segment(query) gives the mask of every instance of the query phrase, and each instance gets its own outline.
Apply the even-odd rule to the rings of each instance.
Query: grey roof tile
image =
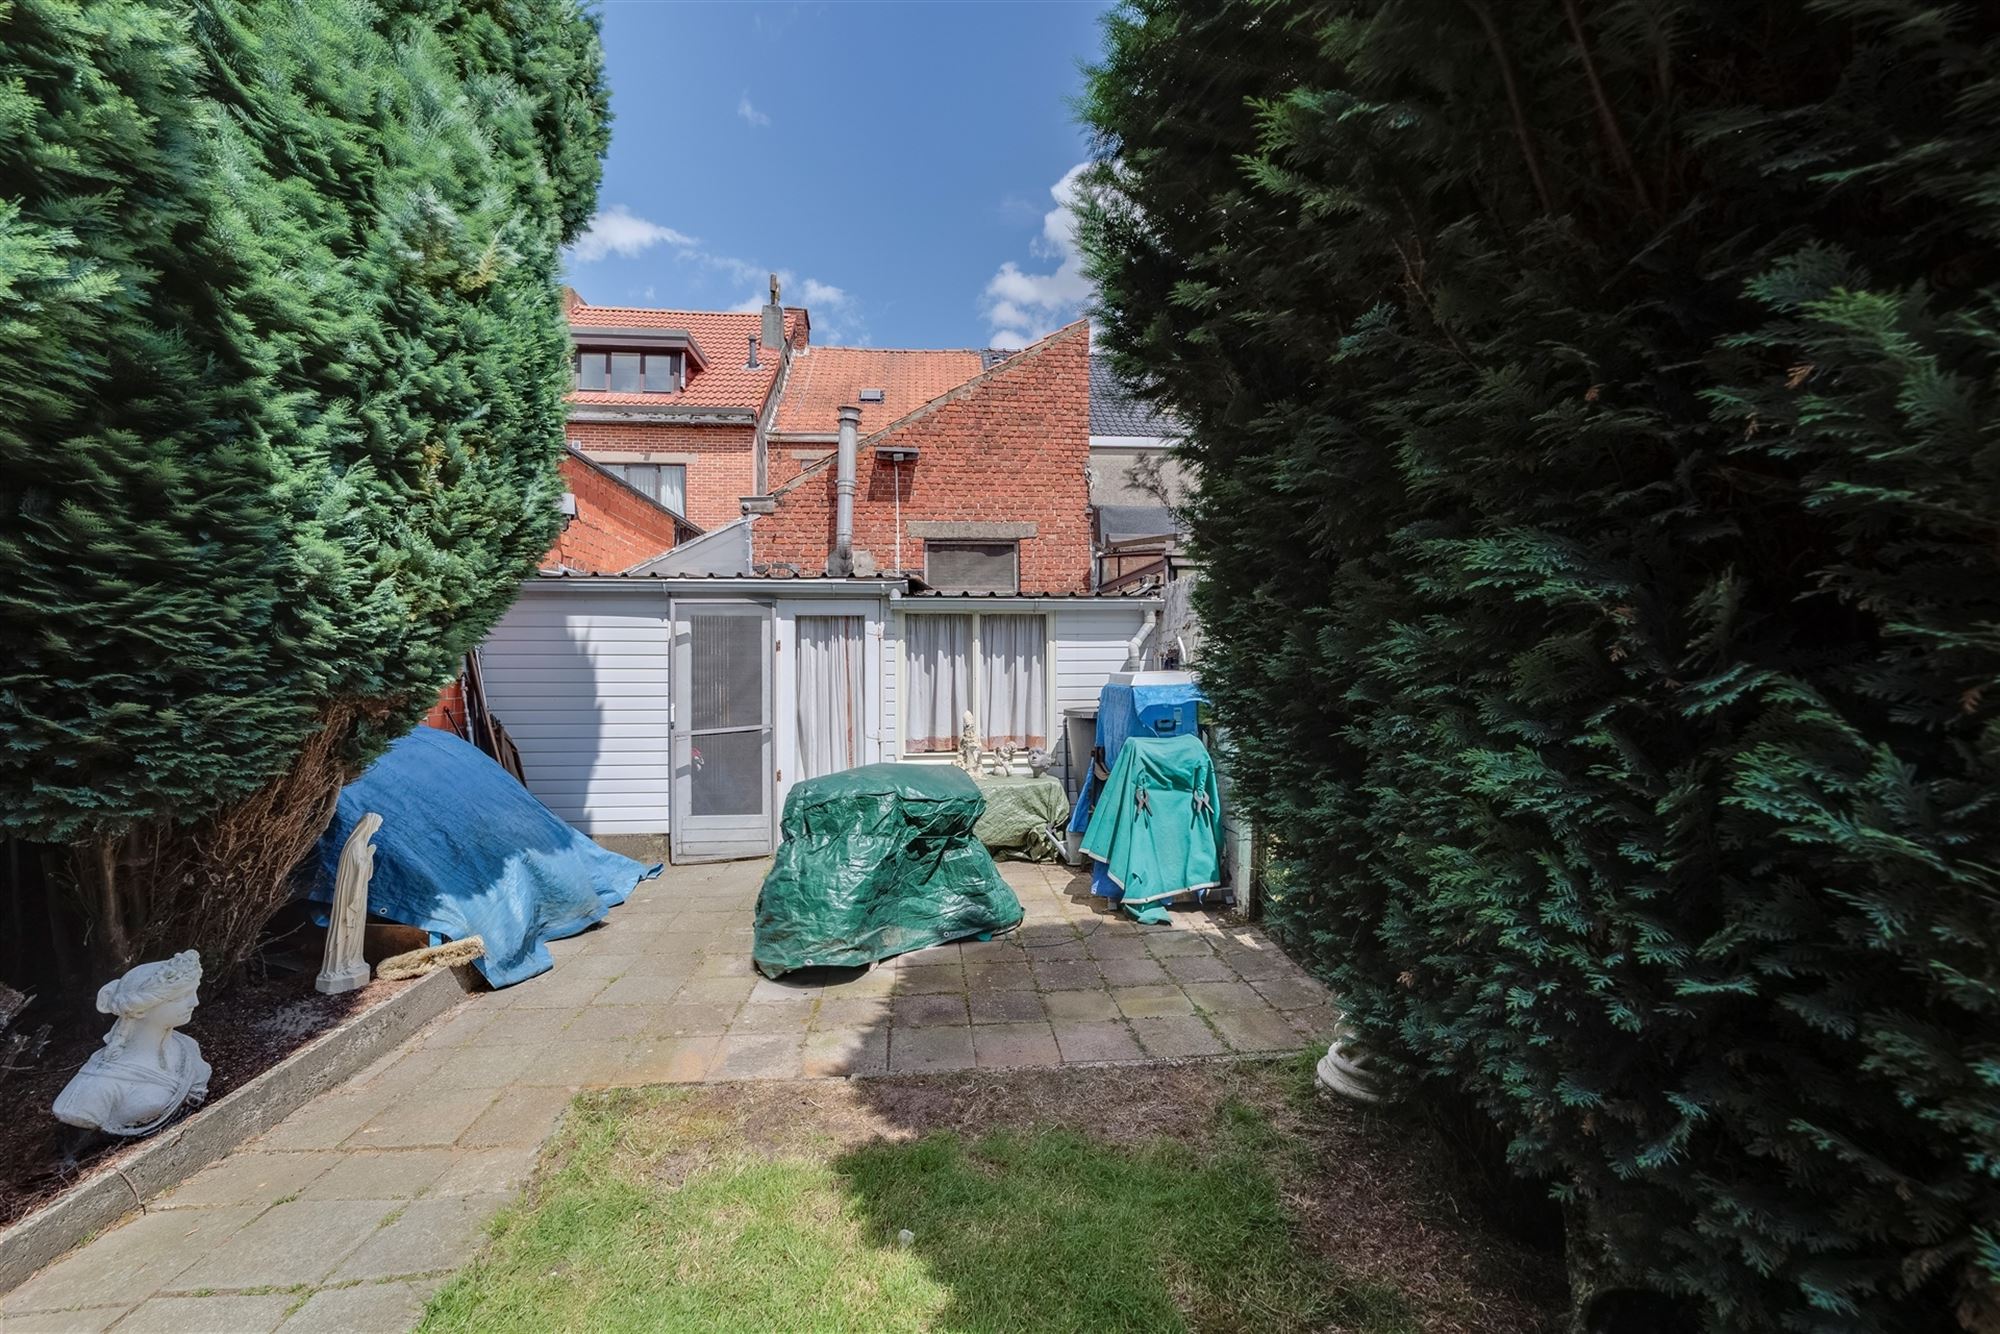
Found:
[[[1126,384],[1117,377],[1107,357],[1094,353],[1090,358],[1089,376],[1090,406],[1090,431],[1092,435],[1149,437],[1177,436],[1180,429],[1177,422],[1135,396]]]

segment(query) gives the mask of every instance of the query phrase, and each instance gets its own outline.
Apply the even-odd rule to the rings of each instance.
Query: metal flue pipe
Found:
[[[857,486],[857,468],[860,410],[858,406],[843,406],[838,410],[839,424],[836,464],[836,515],[834,545],[827,572],[830,576],[847,577],[853,575],[854,503]]]

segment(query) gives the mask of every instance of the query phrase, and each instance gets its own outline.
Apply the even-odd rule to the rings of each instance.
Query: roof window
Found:
[[[859,400],[864,403],[880,403],[885,401],[886,393],[885,388],[864,388],[859,391]]]

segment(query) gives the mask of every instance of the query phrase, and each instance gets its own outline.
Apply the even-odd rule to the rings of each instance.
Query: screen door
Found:
[[[761,856],[773,851],[773,730],[771,724],[772,614],[765,604],[688,602],[676,604],[672,671],[674,794],[671,847],[676,862]]]

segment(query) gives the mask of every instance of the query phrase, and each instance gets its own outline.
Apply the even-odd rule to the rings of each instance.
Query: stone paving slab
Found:
[[[1089,896],[1087,878],[1059,867],[1004,865],[1027,915],[1023,928],[994,940],[946,944],[876,966],[761,979],[750,966],[751,914],[765,861],[669,869],[596,928],[551,946],[555,970],[507,990],[475,994],[342,1087],[331,1090],[132,1220],[52,1265],[0,1301],[0,1331],[40,1331],[392,1331],[413,1325],[429,1295],[475,1251],[487,1220],[527,1182],[539,1150],[579,1087],[728,1080],[866,1077],[887,1073],[1040,1067],[1290,1052],[1325,1041],[1335,1019],[1328,994],[1257,931],[1200,908],[1175,908],[1169,926],[1143,928]]]

